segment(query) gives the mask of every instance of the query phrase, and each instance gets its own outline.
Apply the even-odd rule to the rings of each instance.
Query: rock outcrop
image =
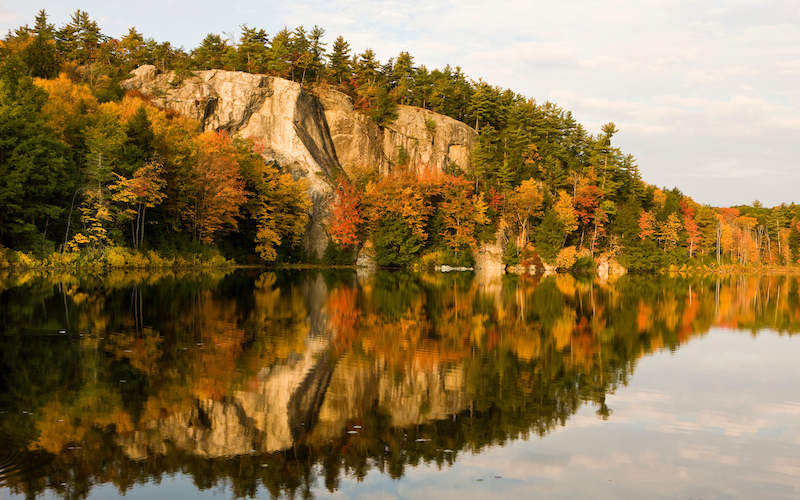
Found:
[[[144,65],[135,70],[132,78],[122,83],[124,88],[137,90],[151,97],[155,103],[197,120],[202,130],[225,130],[230,133],[260,141],[265,159],[276,161],[296,178],[304,178],[308,183],[313,205],[310,224],[306,235],[305,248],[321,256],[328,243],[329,207],[333,197],[332,178],[339,169],[349,175],[358,169],[376,169],[384,174],[396,167],[399,151],[403,149],[412,163],[440,170],[453,165],[465,171],[470,168],[470,152],[477,135],[473,129],[461,122],[423,109],[399,105],[397,120],[379,127],[367,115],[357,112],[350,97],[329,87],[318,87],[311,91],[294,82],[271,76],[219,70],[198,71],[178,82],[174,72],[161,73],[154,66]]]

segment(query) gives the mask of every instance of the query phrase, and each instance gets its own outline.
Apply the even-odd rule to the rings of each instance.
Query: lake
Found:
[[[693,276],[629,275],[603,282],[590,276],[488,276],[465,273],[415,274],[396,272],[228,270],[83,273],[0,274],[0,499],[167,498],[414,498],[701,499],[800,498],[800,305],[798,276]]]

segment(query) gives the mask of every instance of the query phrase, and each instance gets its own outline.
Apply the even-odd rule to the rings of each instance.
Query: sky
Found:
[[[603,123],[614,122],[618,130],[611,143],[636,159],[645,182],[661,187],[676,187],[699,203],[715,206],[751,205],[756,199],[768,207],[800,200],[800,3],[796,0],[493,0],[340,0],[306,1],[239,0],[233,4],[203,0],[163,0],[67,2],[48,0],[39,3],[0,0],[0,33],[34,22],[35,13],[45,8],[51,22],[60,29],[77,9],[87,11],[107,36],[122,37],[132,27],[146,37],[192,50],[209,33],[238,36],[242,23],[273,34],[285,27],[323,27],[328,49],[341,34],[356,54],[372,47],[382,63],[404,50],[413,55],[415,64],[429,69],[460,66],[465,75],[543,102],[550,101],[569,111],[590,133],[598,134]]]

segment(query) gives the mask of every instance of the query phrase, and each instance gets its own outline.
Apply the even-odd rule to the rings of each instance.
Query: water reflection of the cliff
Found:
[[[626,276],[612,282],[565,275],[543,277],[458,274],[416,275],[382,271],[365,278],[344,272],[283,272],[235,271],[184,275],[120,273],[101,277],[7,275],[1,277],[0,450],[0,486],[32,498],[47,490],[65,498],[86,498],[94,484],[113,483],[121,494],[141,483],[177,473],[188,474],[200,490],[228,483],[236,496],[253,496],[261,485],[274,496],[308,494],[318,478],[333,492],[344,475],[363,478],[371,469],[400,478],[405,468],[426,462],[453,463],[462,454],[531,435],[545,435],[589,402],[601,419],[610,417],[605,397],[630,377],[639,358],[660,349],[675,349],[716,325],[756,332],[765,328],[788,334],[799,331],[798,278],[782,276],[693,277]]]

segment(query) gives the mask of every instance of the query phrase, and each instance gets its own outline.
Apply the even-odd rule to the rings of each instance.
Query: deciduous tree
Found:
[[[134,172],[133,177],[128,179],[116,173],[118,180],[109,187],[113,193],[112,200],[124,204],[121,213],[123,219],[131,221],[132,229],[132,242],[135,250],[139,249],[144,239],[145,227],[145,216],[147,208],[153,208],[163,200],[165,182],[161,176],[162,166],[156,162],[148,162]]]
[[[189,216],[194,237],[203,243],[210,244],[225,227],[236,228],[239,208],[246,200],[244,184],[239,171],[235,148],[228,134],[222,131],[207,132],[199,136],[197,140],[198,155],[196,164],[193,170],[193,211]]]
[[[360,205],[361,199],[360,193],[356,189],[354,184],[345,178],[339,178],[336,184],[336,198],[331,208],[333,220],[330,228],[331,236],[335,242],[347,246],[355,246],[360,243],[358,232],[359,226],[363,221],[360,213],[361,209]]]
[[[531,217],[542,212],[543,197],[539,183],[532,179],[528,179],[515,189],[513,193],[508,197],[507,208],[507,212],[517,226],[518,232],[518,240],[517,247],[523,249],[528,239],[528,230]]]

